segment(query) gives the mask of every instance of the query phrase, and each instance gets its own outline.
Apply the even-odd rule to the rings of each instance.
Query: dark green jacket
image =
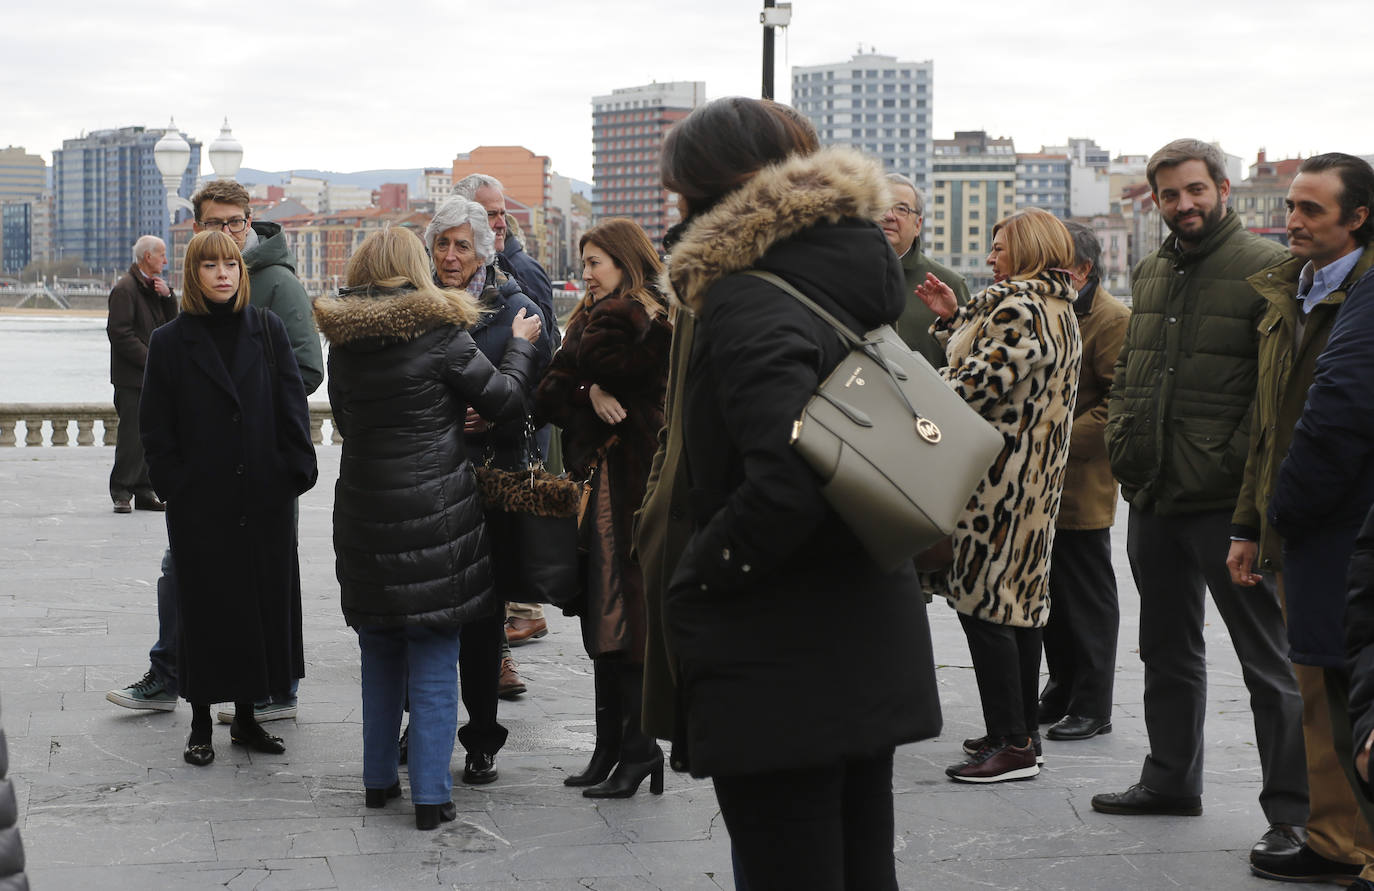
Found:
[[[258,244],[243,254],[250,278],[251,305],[274,312],[284,322],[307,396],[317,390],[324,377],[324,364],[319,336],[314,322],[312,304],[295,272],[294,258],[288,247],[280,225],[272,222],[254,222],[252,226],[259,239]]]
[[[934,312],[914,293],[915,287],[925,280],[927,273],[932,273],[954,291],[959,305],[967,304],[970,298],[968,287],[961,276],[924,254],[919,236],[901,260],[907,290],[906,307],[896,324],[897,333],[912,350],[920,353],[937,369],[947,365],[944,351],[931,334],[930,327],[936,319]]]
[[[1137,508],[1163,515],[1234,509],[1246,459],[1257,376],[1258,325],[1269,304],[1247,280],[1250,275],[1281,260],[1287,254],[1281,246],[1246,231],[1230,209],[1217,228],[1194,250],[1180,252],[1174,235],[1137,265],[1132,276],[1132,313],[1110,397],[1106,437],[1111,467],[1126,500]]]
[[[1282,462],[1287,452],[1313,380],[1317,359],[1325,347],[1334,322],[1350,288],[1374,265],[1374,249],[1367,248],[1340,286],[1320,302],[1307,317],[1300,346],[1296,343],[1295,331],[1300,311],[1296,296],[1305,259],[1293,256],[1250,277],[1249,281],[1267,301],[1267,309],[1259,325],[1259,351],[1257,397],[1243,482],[1233,518],[1234,534],[1259,541],[1259,569],[1275,572],[1281,568],[1282,540],[1268,525],[1266,514]]]

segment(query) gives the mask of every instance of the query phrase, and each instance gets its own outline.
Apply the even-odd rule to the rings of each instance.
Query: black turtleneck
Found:
[[[219,303],[207,300],[208,313],[203,317],[207,328],[226,368],[232,367],[232,362],[242,322],[243,314],[234,310],[234,301]]]

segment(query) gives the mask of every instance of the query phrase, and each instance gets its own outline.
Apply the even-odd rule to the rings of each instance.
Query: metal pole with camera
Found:
[[[774,99],[774,70],[775,66],[774,51],[775,42],[774,29],[787,27],[790,22],[792,3],[777,3],[773,0],[764,0],[764,7],[760,15],[760,22],[763,26],[762,83],[761,98],[767,100]]]

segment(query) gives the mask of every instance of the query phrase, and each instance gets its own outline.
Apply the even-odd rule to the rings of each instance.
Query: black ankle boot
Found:
[[[415,804],[415,823],[418,830],[426,831],[436,829],[440,823],[453,821],[456,817],[456,807],[452,801],[441,804]]]
[[[643,681],[643,667],[636,664],[624,664],[616,677],[616,689],[622,715],[620,752],[621,759],[606,781],[583,791],[585,798],[625,798],[633,796],[646,776],[651,778],[651,793],[662,794],[664,759],[663,754],[656,741],[641,728]]]
[[[647,759],[640,761],[621,760],[605,782],[583,790],[583,796],[590,798],[629,798],[635,794],[646,776],[651,780],[650,790],[652,794],[659,795],[663,793],[664,759],[662,751],[656,747],[653,754]]]
[[[620,757],[622,730],[622,716],[621,701],[617,686],[619,667],[611,658],[594,659],[595,718],[596,740],[593,754],[587,766],[581,773],[564,778],[564,785],[571,787],[593,786],[603,782],[608,778]]]
[[[369,808],[384,808],[388,800],[400,798],[402,793],[399,781],[386,789],[365,788],[365,805]]]

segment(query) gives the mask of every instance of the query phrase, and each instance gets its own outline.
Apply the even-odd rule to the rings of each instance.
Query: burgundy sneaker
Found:
[[[1017,746],[1006,744],[988,744],[981,749],[966,762],[949,767],[946,772],[949,777],[957,782],[976,783],[992,783],[1033,778],[1040,773],[1033,745]]]

